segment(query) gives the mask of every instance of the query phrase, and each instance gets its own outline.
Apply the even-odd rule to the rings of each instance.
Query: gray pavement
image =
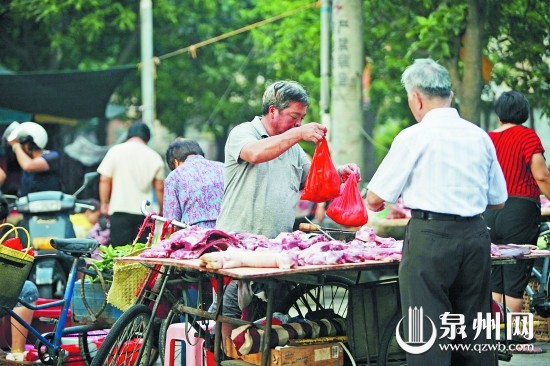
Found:
[[[499,361],[499,366],[507,366],[505,365],[514,366],[550,366],[550,342],[537,342],[533,344],[543,349],[546,353],[538,354],[513,354],[512,358],[509,362],[503,361]]]

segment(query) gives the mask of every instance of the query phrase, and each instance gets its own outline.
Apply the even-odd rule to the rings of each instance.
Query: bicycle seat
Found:
[[[74,238],[62,239],[58,238],[54,238],[50,240],[50,244],[56,249],[74,257],[81,257],[89,254],[93,252],[99,245],[96,239]]]

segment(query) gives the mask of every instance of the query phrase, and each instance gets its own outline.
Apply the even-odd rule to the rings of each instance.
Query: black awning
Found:
[[[99,71],[82,71],[36,72],[0,74],[0,107],[33,114],[48,114],[63,117],[82,119],[98,117],[105,117],[106,108],[112,94],[117,86],[130,71],[136,69],[136,65],[126,65]]]

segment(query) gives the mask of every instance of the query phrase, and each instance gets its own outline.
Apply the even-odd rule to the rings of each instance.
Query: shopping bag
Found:
[[[357,180],[357,176],[354,174],[350,174],[342,189],[342,194],[331,202],[326,212],[327,216],[337,223],[346,226],[360,226],[365,225],[368,221],[368,214],[363,200],[360,193]]]
[[[10,223],[6,223],[0,224],[0,230],[5,230],[3,229],[8,228],[0,241],[1,245],[16,250],[20,251],[20,250],[24,249],[23,244],[19,238],[18,231],[14,229],[16,226]],[[7,239],[7,236],[13,232],[13,237]]]
[[[23,286],[29,275],[34,261],[34,256],[30,254],[32,248],[28,239],[25,250],[16,250],[4,245],[0,245],[0,276],[2,279],[0,282],[0,307],[13,308],[18,301],[18,298]],[[28,231],[24,228],[20,227],[12,227],[0,238],[0,243],[4,243],[9,234],[14,233],[17,238],[18,236],[17,232],[20,230],[24,232],[27,238],[30,238]]]
[[[328,143],[324,137],[315,150],[311,166],[306,179],[301,199],[316,202],[325,202],[340,196],[340,190],[341,178],[331,159]]]

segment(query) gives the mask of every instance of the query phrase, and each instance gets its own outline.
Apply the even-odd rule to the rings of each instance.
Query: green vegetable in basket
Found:
[[[114,261],[115,258],[124,257],[129,255],[134,252],[145,248],[148,245],[141,243],[136,243],[134,244],[129,244],[122,246],[113,247],[112,245],[104,246],[100,246],[99,249],[102,252],[98,255],[102,258],[100,259],[93,259],[92,262],[97,266],[100,271],[105,272],[111,273],[113,269]]]

